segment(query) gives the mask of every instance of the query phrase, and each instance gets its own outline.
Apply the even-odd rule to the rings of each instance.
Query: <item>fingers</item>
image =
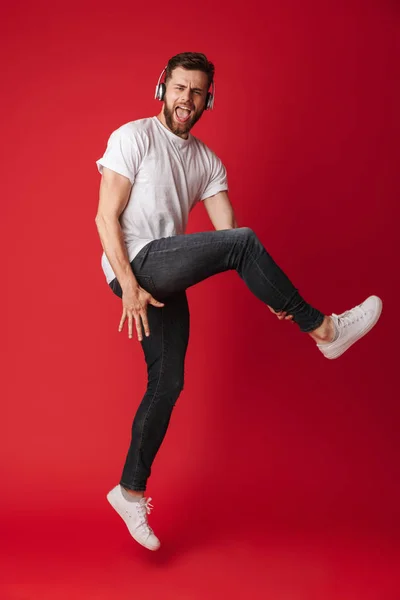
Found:
[[[285,311],[280,311],[282,312],[278,313],[278,319],[281,320],[293,320],[293,315],[287,315],[287,312]]]
[[[133,320],[135,320],[135,327],[138,339],[141,343],[143,336],[142,325],[147,338],[150,336],[150,329],[147,314],[147,304],[142,305],[142,307],[136,309],[123,307],[123,313],[119,324],[118,331],[121,332],[123,328],[125,321],[128,320],[128,336],[131,340],[133,336]],[[147,303],[160,308],[164,306],[164,303],[158,301],[146,292],[147,298],[145,299]]]
[[[144,311],[141,316],[142,321],[145,334],[148,337],[150,334],[150,330],[146,312]]]
[[[133,318],[135,319],[135,323],[136,329],[138,336],[139,341],[141,341],[142,335],[140,323],[139,315],[133,315],[131,311],[127,311],[124,307],[122,316],[119,325],[118,330],[120,333],[127,318],[128,320],[128,337],[131,339],[133,336]]]
[[[132,338],[133,333],[133,329],[132,314],[130,311],[127,311],[128,325],[128,337],[131,338]]]
[[[288,320],[294,322],[293,319],[293,315],[288,315],[286,311],[277,311],[271,307],[272,306],[267,305],[271,312],[275,315],[276,315],[279,320]]]
[[[280,315],[280,320],[285,319],[285,320],[289,320],[293,318],[293,315],[288,315],[286,311],[282,311],[278,314]]]
[[[119,324],[118,331],[121,332],[126,318],[126,311],[124,308],[123,313]]]
[[[135,315],[130,312],[128,312],[128,335],[129,339],[132,339],[133,335],[133,321],[135,321],[135,327],[137,335],[139,341],[142,341],[143,337],[142,332],[141,319],[141,315],[139,314]]]
[[[136,330],[138,338],[139,341],[141,342],[143,338],[142,334],[142,330],[141,323],[140,315],[134,315],[135,320]],[[132,336],[133,335],[128,336],[131,338]]]
[[[151,297],[149,301],[149,303],[155,306],[164,306],[164,303],[162,303],[158,301],[152,297]]]
[[[141,311],[140,315],[146,337],[150,336],[150,329],[148,320],[147,315],[147,309],[145,308]],[[163,307],[164,303],[158,301],[154,298],[151,295],[148,300],[148,303],[154,306],[159,307]],[[139,341],[142,341],[141,327],[139,325],[140,329],[140,334]],[[140,324],[140,319],[139,322]]]

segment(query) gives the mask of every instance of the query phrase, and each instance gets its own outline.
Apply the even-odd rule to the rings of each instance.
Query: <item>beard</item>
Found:
[[[205,107],[198,112],[193,112],[187,122],[183,123],[180,123],[176,120],[175,109],[178,105],[178,104],[170,108],[165,100],[164,101],[163,113],[167,125],[170,130],[176,135],[181,136],[188,133],[190,130],[200,118],[205,109]]]

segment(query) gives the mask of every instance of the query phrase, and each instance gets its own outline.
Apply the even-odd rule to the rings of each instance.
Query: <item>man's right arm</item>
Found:
[[[103,249],[118,280],[122,289],[134,289],[139,287],[131,267],[119,220],[120,215],[126,206],[128,201],[132,185],[128,178],[103,166],[102,176],[100,185],[98,210],[95,221]]]

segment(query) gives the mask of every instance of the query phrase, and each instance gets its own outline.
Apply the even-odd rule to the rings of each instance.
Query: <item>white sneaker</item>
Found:
[[[339,315],[332,314],[331,317],[337,329],[338,335],[335,341],[328,343],[319,343],[317,345],[326,358],[331,359],[337,358],[342,354],[353,344],[371,330],[378,320],[382,310],[382,302],[380,298],[374,295],[369,297],[361,304]]]
[[[120,483],[107,494],[107,500],[125,522],[131,535],[137,542],[150,550],[157,550],[160,546],[160,542],[149,525],[147,520],[147,516],[154,507],[150,503],[151,497],[147,498],[143,497],[140,501],[130,501],[126,500],[122,493]]]

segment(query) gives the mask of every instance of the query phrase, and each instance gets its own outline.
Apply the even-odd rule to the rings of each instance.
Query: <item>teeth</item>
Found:
[[[179,106],[177,107],[188,111],[189,113],[190,111],[191,110],[186,107]]]

